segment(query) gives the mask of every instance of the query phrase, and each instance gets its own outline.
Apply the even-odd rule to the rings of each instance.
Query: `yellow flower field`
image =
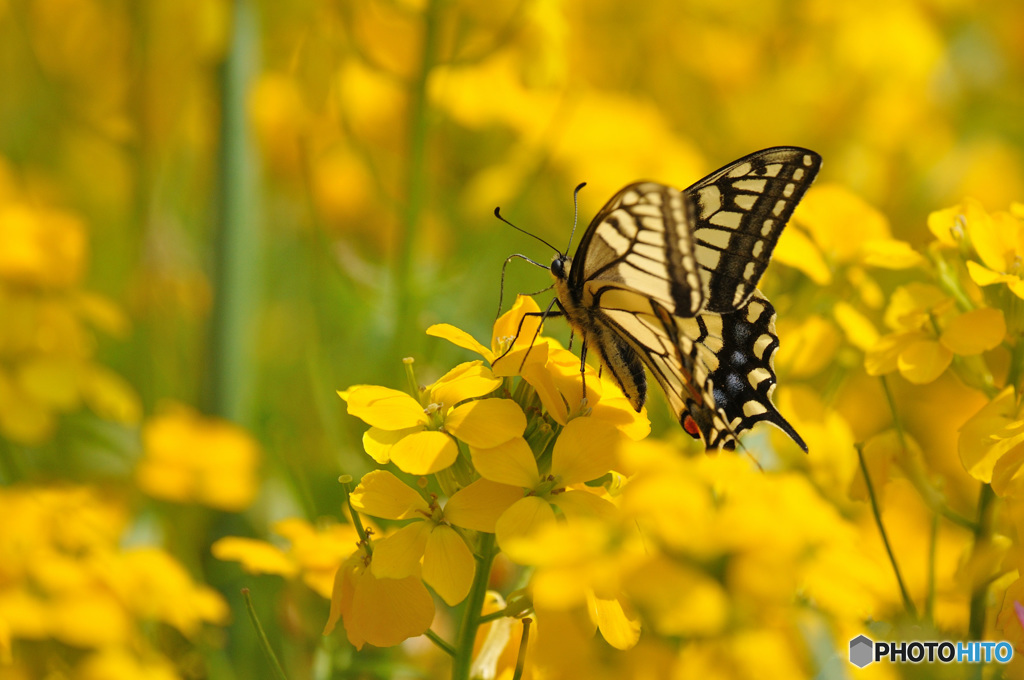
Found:
[[[0,680],[518,678],[1024,678],[1024,4],[1003,0],[782,1],[376,0],[282,3],[247,0],[0,0]],[[725,164],[767,147],[797,147],[821,154],[822,169],[788,221],[758,288],[731,327],[705,291],[700,314],[667,312],[646,342],[668,338],[683,379],[674,403],[650,376],[643,409],[619,365],[602,367],[592,336],[581,368],[582,338],[552,308],[552,258],[575,250],[595,213],[622,187],[644,179],[683,189]],[[718,319],[723,345],[707,360],[742,369],[756,400],[729,402],[687,354],[698,337],[671,338],[673,329],[707,328],[706,311]],[[704,449],[710,431],[741,434],[735,450]],[[714,261],[761,257],[762,240],[742,254],[737,240]],[[773,405],[799,436],[764,424]],[[689,250],[659,241],[681,272]],[[931,662],[911,658],[926,643],[940,654]],[[729,408],[744,417],[717,425]]]

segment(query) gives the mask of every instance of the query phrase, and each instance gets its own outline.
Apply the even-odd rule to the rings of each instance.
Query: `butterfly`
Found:
[[[638,412],[648,397],[645,366],[660,385],[675,416],[689,435],[703,439],[707,448],[735,448],[739,435],[761,421],[776,425],[807,452],[805,442],[774,406],[771,397],[777,382],[772,359],[780,343],[775,330],[775,309],[757,287],[781,232],[822,165],[819,154],[799,147],[774,147],[752,153],[725,166],[682,191],[656,182],[640,182],[628,185],[614,195],[589,224],[573,257],[559,253],[550,264],[558,310],[546,315],[564,317],[582,341],[582,362],[592,350]]]

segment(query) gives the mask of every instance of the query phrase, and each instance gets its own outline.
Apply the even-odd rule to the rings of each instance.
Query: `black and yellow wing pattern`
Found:
[[[739,434],[764,420],[778,426],[806,450],[806,445],[770,400],[777,380],[771,363],[778,344],[773,306],[756,288],[784,226],[820,168],[820,155],[798,147],[777,147],[755,152],[724,167],[683,191],[650,181],[632,184],[618,192],[591,221],[573,258],[560,254],[551,265],[559,307],[588,349],[595,351],[637,410],[646,402],[645,366],[654,375],[685,430],[711,448],[734,448]]]

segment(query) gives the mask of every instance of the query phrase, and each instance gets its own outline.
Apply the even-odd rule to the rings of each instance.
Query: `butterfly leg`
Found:
[[[586,366],[587,349],[588,349],[585,340],[581,345],[581,358],[580,369],[582,384],[582,391],[581,410],[586,407],[587,401],[586,374],[585,370]]]
[[[541,326],[546,318],[556,318],[564,316],[563,312],[559,311],[551,311],[552,304],[543,312],[525,312],[518,325],[516,333],[502,354],[491,362],[492,366],[498,361],[511,352],[523,329],[523,325],[528,317],[539,317],[541,321],[530,343],[531,347],[539,334]],[[520,371],[524,365],[530,351],[528,351],[519,368]]]

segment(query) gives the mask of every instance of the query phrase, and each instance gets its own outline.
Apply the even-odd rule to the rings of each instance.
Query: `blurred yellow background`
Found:
[[[448,322],[486,339],[497,312],[502,262],[514,252],[546,264],[553,252],[492,218],[493,207],[519,226],[564,249],[573,221],[572,188],[581,181],[580,222],[584,224],[621,185],[647,178],[682,188],[731,160],[766,146],[799,145],[821,153],[824,167],[760,285],[779,309],[778,404],[811,446],[808,459],[780,439],[752,436],[765,467],[798,470],[839,512],[873,530],[853,444],[893,430],[887,392],[861,365],[884,325],[900,328],[889,308],[896,288],[918,276],[862,255],[863,240],[893,237],[925,252],[929,214],[971,197],[992,212],[1024,199],[1024,4],[1012,0],[750,1],[364,0],[257,2],[251,0],[0,0],[0,483],[0,678],[269,677],[238,591],[246,583],[258,594],[257,608],[293,677],[389,677],[398,662],[385,651],[353,659],[343,640],[320,639],[330,590],[324,581],[355,537],[321,518],[341,517],[340,473],[358,477],[373,466],[361,449],[362,424],[347,415],[334,390],[365,383],[403,387],[402,357],[415,356],[419,380],[431,383],[466,353],[423,333],[433,323]],[[980,477],[958,459],[957,429],[995,395],[948,371],[934,382],[890,376],[887,389],[921,450],[915,460],[956,516],[975,517]],[[329,567],[298,558],[272,573],[306,576],[307,584],[248,574],[211,556],[213,541],[228,535],[268,538],[272,522],[289,518],[306,522],[276,532],[296,544],[315,535]],[[934,508],[912,472],[887,498],[915,595],[923,599],[929,574],[920,560]],[[934,607],[939,628],[967,634],[970,580],[962,571],[971,532],[943,521],[939,572],[951,592]],[[505,303],[550,284],[549,274],[514,260],[505,281]],[[694,454],[657,396],[650,407],[657,435]],[[94,549],[136,585],[132,594],[77,558]],[[986,357],[1001,388],[1011,357],[998,351]],[[553,321],[546,331],[565,341],[569,332]],[[874,461],[889,460],[876,440]],[[988,616],[993,626],[1002,590]]]

